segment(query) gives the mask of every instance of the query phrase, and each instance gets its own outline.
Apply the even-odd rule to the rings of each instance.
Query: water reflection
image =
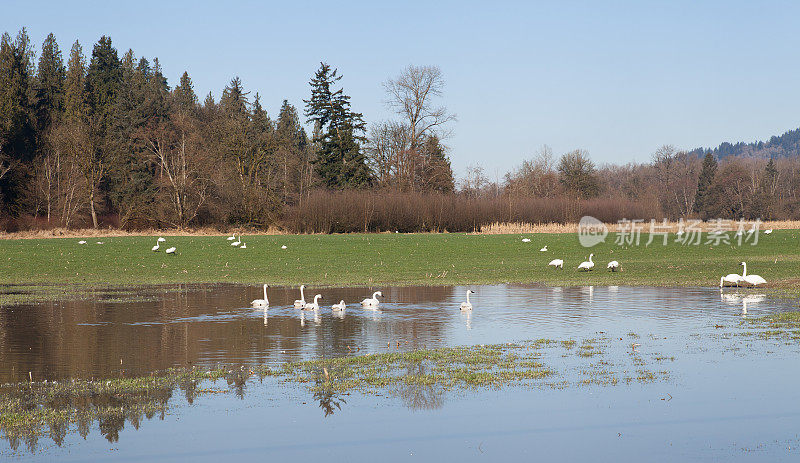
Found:
[[[332,313],[328,306],[308,313],[294,308],[295,288],[271,288],[269,309],[247,308],[248,302],[263,295],[261,286],[221,285],[182,285],[129,290],[110,290],[91,300],[54,302],[0,308],[0,383],[32,379],[36,380],[141,375],[175,366],[258,365],[320,357],[334,357],[386,351],[388,344],[403,349],[500,342],[544,337],[567,338],[615,328],[626,333],[632,330],[656,330],[679,333],[730,316],[729,306],[734,303],[754,315],[785,308],[759,294],[717,292],[707,288],[585,287],[543,287],[519,285],[384,288],[380,309],[347,308],[346,312]],[[372,292],[365,288],[311,289],[329,301],[357,301]],[[468,288],[476,289],[480,304],[470,313],[460,313],[459,306]]]

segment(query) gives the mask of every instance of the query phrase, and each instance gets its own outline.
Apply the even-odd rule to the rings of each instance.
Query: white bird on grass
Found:
[[[235,231],[232,235],[226,238],[228,241],[232,241],[236,238],[236,234]]]
[[[376,297],[383,297],[381,291],[377,291],[375,292],[374,292],[371,298],[367,298],[362,301],[361,303],[363,307],[376,308],[379,306],[379,301]]]
[[[589,255],[589,260],[583,262],[578,266],[578,270],[583,270],[588,271],[592,270],[595,265],[593,261],[592,262],[593,253]]]
[[[305,307],[306,303],[304,296],[304,290],[305,286],[301,284],[300,289],[300,294],[301,298],[297,300],[294,301],[294,307],[297,308],[301,308]]]
[[[171,247],[165,250],[166,255],[167,254],[170,254],[175,255],[176,251],[176,247]]]
[[[772,233],[773,231],[772,229],[768,229],[764,231],[765,232],[763,233],[768,235]]]
[[[471,311],[473,307],[469,299],[469,294],[474,294],[474,290],[467,290],[466,295],[466,302],[462,302],[460,306],[460,310],[463,311]]]
[[[165,242],[166,240],[165,238],[161,237],[160,236],[157,240],[157,242]]]
[[[268,296],[267,295],[267,291],[268,285],[264,283],[263,288],[263,292],[264,298],[262,299],[256,299],[252,301],[251,300],[251,305],[260,307],[265,306],[263,307],[269,306]]]
[[[305,310],[311,310],[318,311],[319,307],[318,300],[324,297],[318,293],[314,298],[314,302],[306,303],[304,307],[302,308]]]
[[[738,287],[742,278],[741,275],[735,274],[729,274],[720,278],[720,288],[725,287],[729,287],[734,286]]]
[[[282,249],[287,249],[287,246],[286,245],[282,245],[281,248]]]
[[[551,261],[550,261],[548,265],[549,266],[554,266],[552,267],[563,269],[564,262],[563,259],[555,259]]]
[[[101,245],[105,243],[101,241],[97,241],[96,244]]]
[[[239,235],[239,238],[235,241],[231,243],[231,246],[236,246],[238,247],[241,243],[241,235]]]
[[[764,278],[759,275],[747,275],[746,271],[747,269],[745,261],[740,263],[743,267],[743,273],[740,281],[740,285],[745,286],[756,286],[768,283]]]
[[[607,268],[613,272],[615,272],[619,270],[620,269],[620,265],[618,261],[615,260],[608,263]]]
[[[242,243],[242,245],[238,248],[242,249],[246,249],[247,248],[246,243]]]
[[[85,240],[81,240],[77,243],[82,245],[87,243],[87,241]]]
[[[541,248],[540,251],[541,252],[547,252],[547,246],[545,246]]]
[[[157,240],[157,244],[151,248],[153,252],[158,252],[160,248],[160,244]]]
[[[523,242],[527,243],[531,241],[531,240],[527,238],[523,238],[522,241]]]

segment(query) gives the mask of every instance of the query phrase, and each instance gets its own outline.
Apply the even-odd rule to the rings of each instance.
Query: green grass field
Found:
[[[0,240],[0,284],[116,285],[210,282],[265,283],[276,285],[312,284],[317,286],[382,285],[427,285],[515,283],[622,285],[717,285],[722,274],[741,273],[740,260],[748,261],[748,272],[762,275],[774,287],[800,286],[800,230],[777,230],[771,235],[761,235],[758,245],[687,246],[673,243],[663,246],[660,239],[646,248],[647,235],[643,233],[641,245],[624,247],[614,244],[614,234],[609,234],[607,242],[588,249],[581,247],[575,234],[481,235],[455,234],[389,234],[245,236],[248,249],[233,248],[223,236],[168,237],[157,254],[149,249],[156,243],[153,237],[110,237],[99,239],[106,244],[96,245],[97,238],[87,240],[91,244],[79,245],[77,238],[14,240]],[[586,273],[577,271],[575,267],[591,253],[595,254],[596,270]],[[618,260],[622,266],[621,272],[611,273],[604,268],[609,260]],[[565,259],[564,270],[551,269],[546,264],[553,258]],[[172,257],[162,251],[170,246],[177,246],[178,254]],[[522,237],[529,237],[532,242],[522,243]],[[546,244],[549,252],[538,251]]]

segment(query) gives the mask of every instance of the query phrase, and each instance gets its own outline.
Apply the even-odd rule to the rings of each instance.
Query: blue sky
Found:
[[[491,177],[500,176],[547,143],[557,155],[575,148],[586,149],[596,163],[646,161],[659,145],[672,144],[680,148],[717,145],[723,141],[765,139],[800,126],[800,34],[796,33],[800,4],[790,2],[682,1],[636,2],[471,2],[467,1],[341,2],[147,1],[125,2],[59,2],[4,0],[0,17],[0,28],[14,35],[24,25],[38,49],[48,32],[54,32],[66,57],[72,42],[79,38],[87,55],[102,34],[110,35],[120,54],[131,47],[137,56],[158,57],[172,86],[187,69],[201,98],[211,90],[218,100],[221,90],[233,76],[240,75],[247,89],[261,94],[264,106],[275,116],[284,97],[300,108],[309,91],[308,81],[322,59],[340,70],[345,91],[352,96],[353,109],[363,113],[369,123],[394,117],[385,107],[381,83],[409,64],[436,64],[442,69],[447,84],[443,101],[458,117],[448,141],[453,167],[459,176],[469,164],[480,163]]]

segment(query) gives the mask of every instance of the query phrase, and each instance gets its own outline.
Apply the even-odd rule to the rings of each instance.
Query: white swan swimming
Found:
[[[735,274],[729,274],[720,278],[720,288],[734,286],[738,287],[742,278],[741,275]]]
[[[306,303],[304,307],[302,308],[305,310],[311,310],[318,311],[320,307],[319,308],[318,300],[323,298],[322,294],[318,294],[314,296],[314,301],[312,302]]]
[[[466,302],[462,302],[460,306],[460,310],[465,311],[471,311],[473,307],[469,299],[469,294],[474,294],[474,290],[467,290],[466,295]]]
[[[591,253],[589,257],[589,260],[583,262],[578,266],[578,270],[583,270],[588,271],[592,270],[595,265],[593,261],[592,262],[593,253]]]
[[[297,308],[301,308],[305,307],[306,303],[304,296],[304,290],[305,286],[301,284],[300,289],[300,294],[301,298],[297,300],[294,301],[294,307]]]
[[[151,248],[153,252],[158,252],[160,248],[160,244],[157,240],[157,244]]]
[[[768,283],[764,278],[759,275],[747,275],[747,268],[745,262],[740,262],[743,267],[743,273],[741,276],[740,285],[747,286],[756,286]]]
[[[381,291],[377,291],[375,292],[374,292],[371,298],[367,298],[362,301],[361,303],[363,307],[377,308],[379,305],[379,301],[376,297],[383,297]]]
[[[170,254],[175,255],[176,249],[176,247],[171,247],[165,250],[165,252],[166,254]]]
[[[547,252],[547,250],[548,250],[546,245],[540,249],[540,252]]]
[[[335,304],[332,305],[331,310],[335,312],[342,312],[346,309],[346,305],[343,299],[339,303]]]
[[[263,306],[269,306],[269,303],[267,295],[267,291],[268,285],[264,283],[263,288],[263,292],[264,298],[262,299],[256,299],[251,302],[251,305],[260,307]]]
[[[607,266],[607,268],[613,272],[615,272],[619,270],[620,269],[620,265],[618,261],[614,260],[610,262],[609,262]]]
[[[548,265],[548,266],[552,266],[558,268],[563,269],[564,262],[563,259],[555,259],[551,261],[550,261]]]

